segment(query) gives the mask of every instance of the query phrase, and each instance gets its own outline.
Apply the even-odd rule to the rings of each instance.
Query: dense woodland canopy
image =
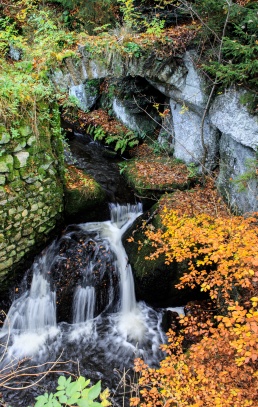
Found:
[[[230,85],[242,87],[248,90],[243,101],[252,112],[257,112],[258,72],[258,2],[250,0],[142,1],[122,0],[118,2],[110,0],[87,1],[81,0],[22,0],[16,1],[2,0],[0,4],[0,63],[1,67],[0,88],[0,112],[1,120],[12,136],[16,136],[15,126],[23,115],[32,121],[40,114],[38,103],[44,102],[66,106],[70,103],[65,94],[54,95],[48,76],[67,57],[76,55],[77,44],[84,41],[96,48],[98,43],[109,42],[112,37],[119,38],[122,32],[130,36],[130,52],[136,52],[144,48],[146,42],[149,47],[158,47],[173,55],[173,45],[180,52],[188,47],[195,48],[200,56],[199,67],[205,74],[213,89],[221,90]],[[168,345],[163,345],[167,355],[158,369],[149,368],[142,360],[136,360],[135,369],[139,374],[135,397],[131,398],[131,405],[146,407],[157,406],[202,407],[238,407],[258,406],[258,257],[257,213],[247,217],[235,216],[225,211],[216,211],[212,214],[204,210],[210,207],[204,203],[200,212],[192,210],[186,198],[181,196],[182,207],[172,208],[164,201],[160,214],[162,225],[160,229],[146,228],[146,238],[155,248],[153,258],[165,254],[167,262],[187,262],[189,271],[183,278],[178,288],[199,286],[206,293],[211,305],[196,315],[181,317],[179,331],[169,330],[168,335]],[[43,120],[52,121],[54,115],[46,112]],[[195,190],[197,201],[204,192]],[[15,61],[11,56],[16,50],[19,55]],[[219,207],[219,202],[214,197],[214,205]]]

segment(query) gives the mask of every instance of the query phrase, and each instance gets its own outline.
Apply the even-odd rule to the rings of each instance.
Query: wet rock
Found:
[[[70,232],[61,240],[59,250],[59,256],[51,271],[54,286],[56,287],[57,309],[57,322],[65,321],[71,323],[73,318],[73,309],[72,307],[74,294],[76,287],[83,285],[83,279],[85,271],[92,263],[91,280],[91,285],[95,287],[96,293],[96,306],[94,316],[98,315],[105,309],[113,304],[117,300],[118,278],[113,265],[114,255],[106,245],[98,242],[92,237],[86,234],[79,228],[79,231]],[[113,298],[111,302],[109,295],[113,287]]]
[[[179,319],[179,315],[177,312],[169,310],[165,310],[164,313],[162,320],[162,326],[165,332],[166,332],[170,329],[171,329],[176,332],[177,331],[180,329]]]

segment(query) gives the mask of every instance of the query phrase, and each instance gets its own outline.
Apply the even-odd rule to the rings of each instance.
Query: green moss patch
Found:
[[[86,174],[82,171],[73,166],[68,166],[66,169],[65,182],[65,211],[67,216],[78,214],[83,211],[89,209],[97,204],[102,203],[105,197],[105,193],[99,184],[90,176]]]

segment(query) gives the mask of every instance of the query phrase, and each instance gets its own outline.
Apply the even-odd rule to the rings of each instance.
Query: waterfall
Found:
[[[96,297],[95,299],[95,287],[91,285],[92,276],[93,270],[93,266],[91,261],[89,265],[86,269],[85,268],[82,286],[77,287],[74,295],[73,304],[73,323],[82,323],[87,321],[93,319],[94,315]]]
[[[94,279],[95,265],[100,248],[104,247],[106,251],[110,249],[115,254],[116,258],[114,266],[119,275],[120,287],[120,310],[122,315],[127,315],[131,312],[137,312],[137,306],[135,297],[134,284],[132,272],[125,250],[122,244],[122,237],[125,232],[142,212],[142,208],[141,204],[133,205],[128,204],[121,206],[117,204],[110,204],[111,221],[89,223],[78,225],[82,230],[95,237],[94,244],[94,255],[83,271],[83,275],[81,283],[75,290],[73,302],[73,323],[82,323],[94,318],[96,296]],[[20,332],[38,332],[43,330],[48,327],[56,326],[56,294],[51,288],[51,268],[57,258],[57,246],[55,242],[34,262],[33,269],[33,276],[30,290],[26,291],[21,297],[14,301],[7,316],[3,329],[16,330]],[[110,289],[110,294],[113,294],[112,283]],[[108,303],[112,303],[112,298],[110,298]],[[68,234],[66,238],[71,238]]]
[[[124,205],[110,204],[110,221],[93,222],[70,226],[58,242],[51,245],[34,261],[31,287],[13,302],[0,335],[0,346],[5,349],[4,344],[9,341],[3,364],[29,357],[34,365],[59,358],[61,352],[65,360],[79,361],[81,373],[87,377],[93,377],[96,371],[97,377],[109,382],[108,386],[113,386],[114,372],[118,369],[122,370],[132,366],[135,357],[143,357],[148,364],[157,363],[161,357],[160,344],[166,340],[162,327],[162,312],[155,311],[143,302],[136,302],[132,271],[122,241],[122,236],[142,212],[142,205]],[[60,300],[68,285],[71,304],[66,301],[63,305],[72,310],[72,323],[63,322],[56,324],[56,299],[58,303],[58,309],[61,313]]]
[[[43,255],[36,260],[33,265],[33,276],[30,290],[26,291],[22,296],[14,301],[9,311],[3,327],[3,332],[7,330],[16,330],[20,332],[30,331],[31,332],[39,332],[48,327],[56,327],[56,297],[55,292],[51,290],[50,279],[50,271],[55,255],[55,241]]]
[[[95,297],[95,291],[94,287],[90,286],[88,286],[84,288],[82,287],[78,287],[75,293],[74,300],[74,315],[73,322],[75,323],[79,323],[87,321],[91,319],[93,319],[94,315]]]
[[[127,314],[136,309],[136,303],[134,285],[133,277],[131,267],[128,262],[128,259],[124,248],[122,244],[122,237],[125,232],[142,213],[142,204],[132,205],[128,204],[123,206],[116,204],[110,204],[111,220],[99,223],[88,223],[80,226],[86,231],[98,233],[101,238],[108,241],[112,250],[115,254],[117,259],[116,264],[120,277],[120,290],[121,312],[123,314]]]

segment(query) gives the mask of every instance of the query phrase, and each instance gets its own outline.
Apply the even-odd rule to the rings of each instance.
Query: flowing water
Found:
[[[66,366],[66,371],[76,371],[94,380],[101,379],[114,393],[119,381],[118,373],[132,366],[134,358],[139,356],[153,366],[162,357],[159,345],[166,340],[162,328],[162,313],[157,312],[142,302],[136,303],[132,271],[122,241],[123,234],[133,223],[142,211],[141,205],[124,205],[110,204],[111,221],[93,222],[77,225],[74,231],[69,231],[57,242],[53,242],[34,263],[31,287],[12,303],[0,335],[2,344],[9,343],[4,353],[0,368],[8,370],[8,364],[17,365],[17,360],[30,357],[30,364],[40,364],[59,359],[70,361]],[[72,323],[62,322],[57,324],[58,309],[55,304],[59,302],[60,292],[65,291],[63,286],[57,292],[58,282],[53,276],[61,265],[67,269],[70,263],[67,252],[62,249],[62,245],[76,241],[80,243],[78,251],[82,253],[78,261],[78,270],[73,270],[78,278],[73,289],[73,297],[69,307],[72,313]],[[34,396],[42,393],[42,389],[34,388],[32,392],[21,400],[18,393],[4,393],[7,399],[13,407],[31,402]],[[105,295],[98,287],[99,282],[105,288]]]

